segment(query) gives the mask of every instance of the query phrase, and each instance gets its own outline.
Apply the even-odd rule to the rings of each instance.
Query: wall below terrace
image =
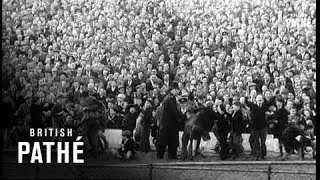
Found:
[[[103,132],[109,142],[109,146],[112,148],[119,148],[121,143],[122,134],[122,130],[116,129],[107,129]],[[267,151],[279,152],[278,151],[278,139],[274,139],[272,135],[268,134],[267,136],[266,143]],[[204,150],[212,150],[217,141],[217,139],[211,131],[210,134],[211,139],[208,141],[201,141],[200,148]],[[242,145],[243,145],[245,151],[250,151],[251,149],[249,143],[249,138],[250,134],[242,134],[243,141]],[[181,139],[183,132],[179,132],[179,142],[180,140],[179,146],[179,150],[181,147]],[[152,138],[150,135],[150,143],[152,148],[155,149],[154,145],[152,142]]]

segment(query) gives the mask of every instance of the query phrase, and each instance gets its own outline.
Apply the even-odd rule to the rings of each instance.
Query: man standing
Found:
[[[253,148],[253,154],[257,159],[262,158],[263,160],[266,155],[266,145],[265,145],[267,133],[266,126],[267,126],[266,119],[266,113],[268,109],[268,108],[264,102],[264,98],[260,93],[256,98],[256,103],[248,102],[246,102],[247,106],[250,107],[252,118],[253,139],[254,143]]]
[[[276,104],[277,108],[273,115],[273,117],[272,119],[275,125],[274,130],[274,138],[278,138],[279,142],[279,147],[280,155],[282,158],[283,154],[283,144],[280,137],[281,137],[282,132],[284,131],[288,124],[288,118],[289,112],[285,109],[284,104],[284,99],[281,97],[277,97],[276,100]]]
[[[169,94],[167,94],[164,98],[162,102],[163,106],[163,109],[162,118],[160,118],[159,125],[158,146],[157,147],[157,158],[163,159],[164,154],[166,146],[168,146],[168,158],[171,159],[177,159],[177,147],[179,142],[178,137],[178,125],[179,125],[178,121],[180,118],[180,114],[181,114],[177,107],[177,104],[176,97],[178,94],[178,83],[174,82],[172,87],[169,90]]]
[[[230,132],[232,140],[231,141],[231,147],[232,151],[233,159],[238,158],[241,152],[241,146],[242,148],[241,141],[241,134],[243,131],[244,127],[243,116],[242,112],[240,108],[241,104],[240,102],[234,102],[233,107],[232,105],[233,112],[231,116],[231,132]]]
[[[218,96],[216,101],[217,103],[215,115],[216,115],[216,136],[218,140],[220,149],[219,151],[221,160],[225,160],[229,155],[229,146],[227,141],[229,132],[230,132],[230,126],[228,122],[229,122],[230,116],[228,112],[227,111],[226,107],[222,102],[222,97],[220,96]]]
[[[141,118],[141,126],[142,124],[140,140],[141,140],[141,148],[142,152],[149,152],[150,150],[150,143],[149,139],[151,126],[152,120],[152,114],[153,108],[152,106],[153,100],[152,98],[148,98],[145,102],[144,106],[140,114]]]
[[[188,153],[188,143],[191,142],[192,142],[191,136],[192,128],[194,125],[194,123],[197,118],[197,113],[195,105],[190,101],[185,103],[184,102],[186,110],[184,112],[184,108],[182,107],[181,111],[183,115],[182,118],[182,120],[184,124],[184,133],[183,133],[181,141],[182,141],[182,147],[181,156],[184,161],[192,152],[191,146],[189,146],[189,154]],[[198,140],[200,145],[201,136]],[[184,100],[180,100],[180,102],[182,101]]]

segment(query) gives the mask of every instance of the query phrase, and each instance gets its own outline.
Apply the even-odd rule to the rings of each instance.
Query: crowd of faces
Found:
[[[81,92],[95,92],[106,104],[107,108],[112,109],[113,104],[140,104],[145,94],[153,98],[156,107],[170,87],[169,82],[178,81],[180,94],[192,93],[197,100],[209,101],[218,96],[236,101],[248,96],[254,102],[258,94],[262,94],[264,98],[269,99],[277,95],[285,96],[285,105],[289,111],[301,112],[301,114],[315,116],[316,66],[316,33],[315,0],[302,1],[276,0],[239,1],[235,0],[226,1],[222,0],[197,1],[159,0],[146,1],[130,0],[89,0],[7,1],[3,3],[2,12],[3,92],[17,101],[18,97],[25,99],[35,96],[42,98],[49,103],[55,102],[57,95],[63,93],[67,94],[76,89]],[[132,97],[133,102],[122,103],[127,96]],[[80,103],[74,100],[68,100],[74,107]],[[134,86],[126,84],[131,81],[135,82]],[[109,102],[112,98],[117,100]]]

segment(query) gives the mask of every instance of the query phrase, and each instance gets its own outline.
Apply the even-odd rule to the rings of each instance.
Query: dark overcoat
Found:
[[[243,115],[241,110],[239,110],[232,116],[231,121],[231,131],[235,133],[239,133],[241,134],[244,130],[245,126],[244,125]]]
[[[179,120],[181,116],[181,112],[179,111],[177,107],[177,103],[176,98],[171,94],[167,94],[164,98],[162,102],[163,110],[161,114],[160,113],[159,124],[159,130],[158,145],[168,145],[170,140],[170,142],[174,145],[174,144],[178,145],[179,141],[178,138],[178,134]]]
[[[289,113],[283,106],[281,109],[277,109],[274,114],[274,119],[278,121],[278,122],[275,127],[274,137],[276,138],[280,138],[281,135],[285,128],[287,127],[288,123],[288,117]]]

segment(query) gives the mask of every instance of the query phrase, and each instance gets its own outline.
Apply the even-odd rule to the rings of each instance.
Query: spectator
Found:
[[[127,108],[129,109],[129,113],[124,117],[123,123],[123,127],[124,129],[122,130],[128,130],[132,135],[136,124],[136,119],[137,119],[139,114],[138,113],[135,106],[133,105],[129,105]]]
[[[126,130],[122,132],[122,142],[121,147],[118,151],[118,153],[117,157],[123,160],[128,160],[134,158],[135,153],[134,148],[135,143],[131,136],[130,132]]]
[[[165,147],[168,146],[168,157],[172,159],[177,159],[178,134],[178,129],[179,111],[177,108],[177,103],[175,97],[178,93],[177,87],[178,89],[178,87],[177,83],[174,83],[174,85],[171,89],[169,94],[164,98],[163,103],[163,117],[160,118],[159,127],[159,137],[157,151],[157,157],[161,159],[163,158],[165,150]]]
[[[107,127],[110,128],[121,128],[122,124],[122,117],[119,115],[117,113],[114,108],[110,108],[109,111],[109,113],[107,115]]]
[[[306,135],[304,131],[305,129],[305,122],[301,121],[297,121],[299,122],[293,122],[295,123],[291,125],[286,128],[283,133],[281,137],[282,140],[284,144],[285,150],[286,148],[286,153],[283,158],[287,158],[289,155],[294,153],[294,150],[297,150],[299,153],[299,157],[302,158],[303,158],[303,145],[301,141],[296,139],[297,136],[304,136]]]
[[[141,136],[140,141],[141,139],[141,148],[142,152],[149,152],[150,150],[150,142],[149,138],[150,134],[150,130],[152,121],[152,106],[153,100],[152,98],[148,98],[145,102],[144,106],[140,114],[141,117],[142,115],[141,124],[142,122]]]
[[[259,94],[256,98],[256,103],[248,102],[246,102],[249,107],[250,107],[252,115],[252,120],[253,136],[252,134],[254,141],[253,149],[254,147],[253,152],[257,159],[260,158],[264,159],[266,155],[266,146],[265,144],[267,132],[266,131],[266,122],[265,115],[268,114],[266,105],[263,100],[263,96]],[[259,147],[260,151],[258,153],[258,149],[256,149],[256,147]]]
[[[241,142],[241,133],[243,132],[244,124],[242,111],[240,109],[240,102],[234,102],[232,109],[233,110],[231,120],[231,135],[232,139],[231,142],[231,146],[233,157],[234,158],[235,158],[239,157],[242,149],[240,148],[242,147]]]
[[[273,119],[275,120],[275,124],[274,137],[279,139],[279,144],[280,156],[283,156],[283,146],[280,138],[283,131],[284,131],[285,127],[287,127],[288,123],[288,117],[289,113],[284,107],[284,99],[280,97],[277,97],[276,102],[276,106],[277,106],[275,111],[273,114]]]

